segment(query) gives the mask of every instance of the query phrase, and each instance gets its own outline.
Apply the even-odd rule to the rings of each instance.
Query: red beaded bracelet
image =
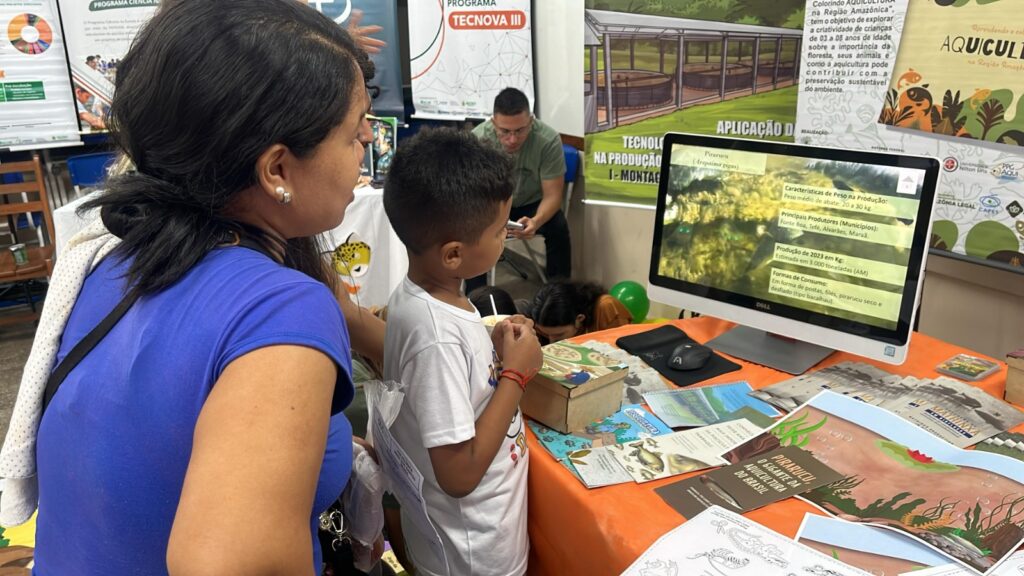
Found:
[[[517,384],[525,392],[527,380],[523,374],[515,370],[511,369],[505,369],[500,372],[500,377],[507,378],[511,380]]]

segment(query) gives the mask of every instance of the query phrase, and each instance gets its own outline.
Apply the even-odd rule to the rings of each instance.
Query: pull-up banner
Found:
[[[74,105],[64,54],[64,47],[59,16],[52,0],[0,0],[0,23],[7,32],[7,39],[0,39],[0,147],[9,149],[36,148],[75,144],[80,143]]]
[[[134,0],[130,2],[110,0],[61,0],[60,5],[67,41],[67,57],[73,83],[79,123],[83,132],[105,131],[107,119],[114,92],[114,86],[119,64],[137,33],[156,11],[160,0]]]
[[[532,104],[534,100],[532,49],[532,32],[530,0],[440,0],[409,2],[410,69],[416,118],[451,120],[490,117],[494,98],[504,88],[513,87],[523,91]]]

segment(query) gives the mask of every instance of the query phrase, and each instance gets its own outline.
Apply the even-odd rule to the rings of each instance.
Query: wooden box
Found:
[[[520,403],[523,413],[550,428],[565,433],[583,429],[586,425],[619,411],[624,388],[624,380],[628,372],[626,365],[588,348],[574,344],[559,342],[544,347],[544,363],[541,370],[528,385]]]
[[[1019,406],[1024,406],[1024,348],[1008,353],[1006,360],[1008,367],[1005,392],[1005,399],[1010,402]]]

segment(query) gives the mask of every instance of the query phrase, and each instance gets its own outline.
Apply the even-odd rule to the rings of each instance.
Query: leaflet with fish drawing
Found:
[[[870,576],[868,572],[855,568],[783,536],[757,523],[714,505],[700,513],[658,539],[624,572],[623,576],[683,575],[692,576],[760,576],[788,574],[806,576]]]
[[[894,531],[810,513],[806,513],[796,537],[798,542],[845,563],[877,575],[890,575],[948,565],[948,558],[916,540]]]
[[[640,440],[628,443],[610,446],[606,449],[622,466],[636,482],[641,483],[726,464],[720,456],[724,447],[735,441],[742,441],[760,433],[761,429],[742,419]]]
[[[972,576],[972,572],[957,564],[947,564],[941,566],[915,571],[902,572],[899,576]],[[1024,572],[1024,552],[1017,552],[1012,555],[997,568],[993,571],[992,576],[1021,576]]]
[[[569,455],[569,460],[587,487],[595,487],[624,482],[632,480],[640,483],[720,465],[726,463],[719,456],[726,448],[760,433],[763,430],[743,418],[709,426],[608,446],[574,452]]]
[[[978,574],[988,574],[1024,541],[1024,462],[986,452],[960,449],[886,410],[825,390],[783,419],[765,433],[739,445],[722,455],[731,462],[747,459],[782,447],[799,446],[842,475],[841,480],[799,495],[803,499],[844,520],[880,526],[911,536]]]

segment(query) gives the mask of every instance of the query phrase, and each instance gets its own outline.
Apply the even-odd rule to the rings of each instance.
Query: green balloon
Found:
[[[634,281],[627,280],[618,283],[612,287],[609,293],[623,304],[630,312],[633,323],[640,323],[645,320],[650,308],[650,302],[645,287]]]

